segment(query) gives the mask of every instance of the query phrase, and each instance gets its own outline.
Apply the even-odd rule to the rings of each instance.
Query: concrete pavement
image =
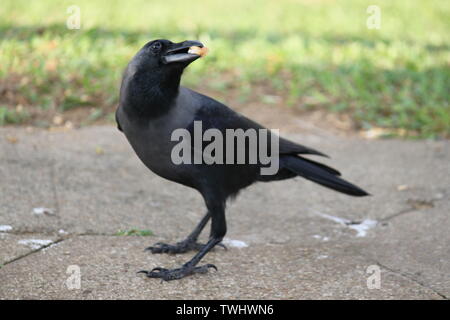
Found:
[[[244,247],[229,246],[229,251],[218,248],[206,256],[203,263],[214,263],[220,270],[167,283],[137,275],[135,271],[157,267],[176,267],[191,257],[192,253],[181,255],[152,255],[142,249],[158,241],[173,243],[182,239],[190,232],[205,211],[201,198],[195,191],[162,179],[149,171],[141,164],[121,133],[113,127],[105,126],[53,132],[38,129],[0,128],[0,299],[226,299],[230,298],[253,299],[450,299],[450,143],[446,141],[365,140],[353,137],[341,137],[324,132],[309,134],[290,134],[289,138],[329,154],[333,158],[322,161],[340,170],[345,178],[368,190],[374,196],[363,198],[353,198],[331,191],[300,178],[288,181],[267,184],[261,183],[244,190],[236,200],[228,206],[228,240],[238,240],[248,245]],[[153,236],[118,236],[118,230],[150,229]],[[80,272],[80,288],[70,288],[71,270],[68,266],[76,266]]]

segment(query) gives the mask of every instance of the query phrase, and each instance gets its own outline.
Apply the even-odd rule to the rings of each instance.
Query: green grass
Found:
[[[15,110],[11,110],[11,109],[5,106],[0,106],[0,126],[8,124],[19,124],[25,121],[29,118],[29,115],[27,111],[22,108],[16,108]]]
[[[153,234],[154,233],[150,230],[145,230],[132,229],[128,230],[120,230],[118,231],[113,235],[118,236],[152,236]]]
[[[334,112],[350,114],[358,126],[367,128],[372,126],[399,129],[417,137],[450,137],[450,2],[438,0],[378,1],[289,0],[279,1],[259,0],[247,1],[235,0],[183,1],[179,0],[93,1],[37,1],[3,0],[0,11],[0,105],[12,110],[21,104],[30,114],[24,121],[45,115],[82,109],[101,109],[97,114],[106,116],[113,111],[118,99],[118,86],[123,68],[136,51],[149,40],[157,38],[168,38],[174,41],[197,39],[204,42],[211,50],[206,58],[192,64],[184,77],[184,84],[196,89],[204,88],[222,92],[225,98],[230,91],[237,91],[242,101],[254,98],[250,95],[256,87],[263,87],[269,94],[261,98],[261,103],[271,103],[270,96],[276,94],[289,106],[306,110],[320,108]],[[81,9],[82,30],[68,30],[65,26],[68,5],[77,4]],[[381,9],[381,30],[370,30],[366,28],[367,6],[377,4]]]

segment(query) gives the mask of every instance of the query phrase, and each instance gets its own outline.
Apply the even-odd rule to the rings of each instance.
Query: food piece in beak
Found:
[[[208,52],[208,48],[204,47],[193,46],[189,48],[188,53],[192,54],[196,54],[201,56],[201,57],[205,56]]]

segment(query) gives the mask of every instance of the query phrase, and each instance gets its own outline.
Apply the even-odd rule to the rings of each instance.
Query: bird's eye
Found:
[[[157,42],[153,43],[150,47],[151,52],[154,54],[158,54],[160,51],[162,47],[162,44],[160,42]]]

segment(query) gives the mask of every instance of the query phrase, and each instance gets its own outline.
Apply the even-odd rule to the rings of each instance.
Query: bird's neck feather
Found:
[[[180,85],[181,73],[177,73],[173,72],[168,74],[144,73],[135,73],[126,83],[126,87],[124,91],[125,99],[125,106],[128,111],[141,117],[149,118],[153,117],[157,117],[168,112],[174,104],[177,97]]]

